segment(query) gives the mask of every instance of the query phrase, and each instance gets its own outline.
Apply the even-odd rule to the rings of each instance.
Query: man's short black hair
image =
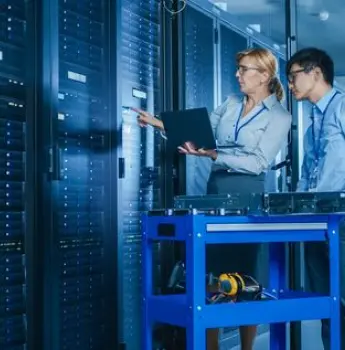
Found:
[[[289,60],[286,67],[287,75],[290,73],[291,68],[293,64],[297,64],[306,70],[311,69],[318,67],[321,69],[325,81],[332,86],[334,81],[334,63],[331,57],[324,51],[317,48],[311,47],[309,48],[305,48],[296,52]]]

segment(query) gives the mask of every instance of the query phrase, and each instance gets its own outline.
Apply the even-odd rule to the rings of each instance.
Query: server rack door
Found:
[[[220,27],[220,64],[221,96],[221,100],[224,101],[230,96],[235,96],[240,97],[242,96],[236,76],[235,77],[237,64],[236,59],[236,54],[241,51],[247,49],[248,38],[221,24]]]
[[[184,50],[185,74],[184,78],[185,86],[185,108],[207,107],[209,112],[213,111],[215,102],[214,94],[215,88],[215,53],[214,55],[215,36],[214,19],[188,5],[184,11]],[[195,157],[186,157],[186,191],[188,195],[192,195],[205,194],[211,163],[210,159]]]
[[[46,348],[54,350],[102,350],[107,348],[104,332],[107,314],[115,311],[109,310],[106,304],[106,295],[105,276],[107,272],[104,253],[105,249],[105,236],[109,234],[106,220],[111,209],[107,204],[109,178],[112,174],[108,173],[110,153],[108,141],[109,137],[109,116],[107,112],[107,70],[105,57],[107,41],[106,25],[107,9],[105,0],[61,0],[45,2],[45,15],[46,45],[51,48],[49,57],[42,57],[48,68],[46,79],[51,81],[47,85],[54,87],[48,93],[50,115],[49,130],[41,131],[49,134],[49,157],[51,161],[48,173],[51,193],[45,193],[51,204],[50,212],[42,211],[46,214],[45,239],[50,242],[45,255],[46,273],[45,295],[46,325]]]
[[[26,127],[26,73],[25,58],[27,53],[26,49],[26,23],[25,0],[7,1],[0,6],[0,153],[0,274],[0,349],[22,350],[25,346],[27,336],[26,331],[26,305],[25,301],[26,283],[26,277],[25,241],[26,237],[25,220],[26,211],[24,193],[25,193]]]
[[[141,247],[140,216],[141,212],[161,205],[159,176],[160,170],[160,150],[162,139],[160,133],[150,128],[140,128],[137,123],[136,114],[123,107],[122,120],[122,157],[124,161],[124,169],[123,178],[119,180],[119,187],[122,192],[121,201],[122,205],[121,212],[122,225],[118,233],[121,237],[121,251],[119,271],[122,271],[120,292],[122,296],[122,303],[120,313],[123,331],[122,337],[127,350],[136,350],[141,348],[140,338],[141,328],[140,314],[141,292]],[[122,105],[138,107],[153,114],[161,112],[161,104],[162,88],[160,84],[161,78],[161,27],[160,0],[139,1],[123,0],[121,17],[121,71]]]

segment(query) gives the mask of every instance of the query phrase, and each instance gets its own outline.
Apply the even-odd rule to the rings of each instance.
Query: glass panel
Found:
[[[297,41],[298,49],[301,49],[305,47],[315,46],[327,51],[331,56],[335,63],[335,75],[343,80],[345,73],[345,64],[343,52],[344,41],[342,33],[344,29],[343,16],[345,13],[345,8],[341,2],[332,0],[328,1],[308,1],[306,4],[305,0],[297,0]]]
[[[297,45],[298,49],[314,46],[324,50],[331,56],[334,61],[335,67],[335,84],[341,90],[345,90],[345,62],[343,52],[344,40],[341,34],[343,31],[343,15],[345,12],[345,8],[341,6],[339,2],[333,1],[326,2],[322,1],[310,2],[306,5],[304,0],[297,0]],[[300,110],[304,112],[299,115],[300,120],[299,123],[301,126],[304,134],[310,123],[309,114],[310,116],[310,106],[308,102],[302,102],[303,106]],[[302,142],[300,146],[302,149]]]
[[[185,64],[186,104],[186,108],[193,108],[203,106],[207,107],[211,111],[214,107],[214,30],[213,19],[198,11],[191,7],[187,6],[185,13]]]
[[[297,50],[307,47],[317,47],[327,52],[333,60],[335,65],[335,85],[341,89],[345,88],[345,64],[343,52],[344,42],[342,33],[344,29],[343,21],[343,16],[345,13],[345,9],[341,2],[333,1],[310,1],[306,4],[304,0],[297,0],[297,37]],[[321,337],[320,322],[318,321],[303,322],[302,343],[302,350],[323,350]],[[304,153],[303,144],[303,138],[307,130],[311,123],[311,111],[312,105],[308,101],[298,102],[298,134],[300,135],[299,144],[299,166],[301,167]],[[306,271],[302,271],[303,285],[308,285],[309,282]]]
[[[248,45],[248,41],[247,37],[243,36],[221,24],[220,29],[220,49],[221,73],[220,77],[221,81],[221,102],[225,101],[225,99],[231,95],[241,95],[238,82],[236,76],[236,54],[240,51],[246,49]]]
[[[345,14],[345,8],[335,1],[322,2],[324,1],[308,2],[307,7],[304,0],[297,0],[297,45],[298,49],[314,46],[326,51],[330,55],[334,62],[335,66],[335,85],[341,90],[345,90],[345,63],[343,51],[344,42],[342,33],[344,28],[342,15]],[[304,134],[310,124],[311,105],[307,102],[302,102],[302,107],[300,108],[299,123],[303,131],[300,133]],[[303,153],[303,143],[300,141],[300,153]],[[303,161],[300,158],[300,163]]]
[[[241,24],[248,33],[259,33],[263,36],[272,40],[276,44],[277,49],[285,47],[285,0],[272,1],[260,0],[228,1],[229,0],[207,0],[231,16],[231,21],[233,24],[237,23]]]

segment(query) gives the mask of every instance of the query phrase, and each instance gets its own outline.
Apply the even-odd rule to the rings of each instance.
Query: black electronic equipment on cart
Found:
[[[226,215],[278,215],[301,214],[319,214],[338,213],[345,212],[345,192],[288,192],[286,193],[274,193],[252,194],[246,196],[234,194],[195,196],[176,196],[174,200],[174,210],[195,210],[202,211],[209,214]]]

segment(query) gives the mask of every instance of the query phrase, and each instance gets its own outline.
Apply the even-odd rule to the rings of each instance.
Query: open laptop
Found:
[[[164,126],[167,139],[167,151],[171,152],[175,152],[178,146],[182,145],[186,142],[191,142],[198,148],[211,149],[215,149],[217,148],[210,121],[208,112],[206,108],[194,108],[194,109],[166,112],[162,112],[161,116]]]

